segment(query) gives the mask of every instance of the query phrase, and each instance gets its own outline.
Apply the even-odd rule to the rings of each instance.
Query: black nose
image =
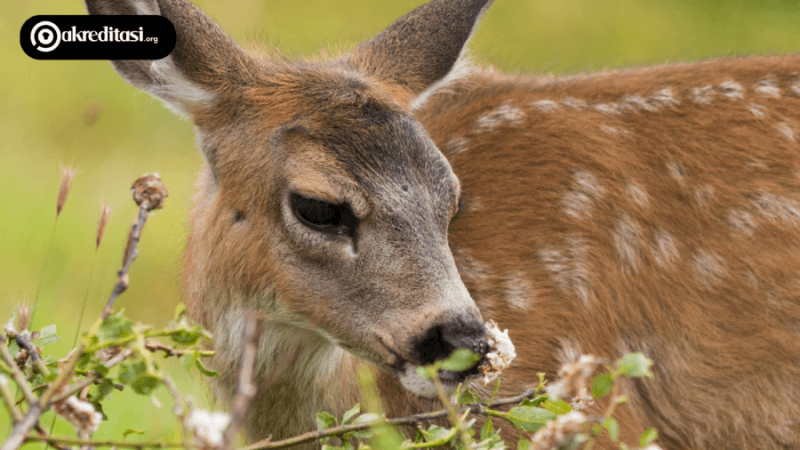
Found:
[[[440,360],[447,359],[456,348],[464,348],[472,351],[483,357],[488,353],[489,347],[486,340],[485,327],[483,323],[476,320],[457,318],[457,319],[435,325],[430,328],[417,343],[415,347],[417,359],[421,365],[428,365]]]

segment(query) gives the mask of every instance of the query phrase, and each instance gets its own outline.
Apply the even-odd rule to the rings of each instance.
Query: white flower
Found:
[[[508,329],[501,332],[494,321],[491,320],[486,323],[487,341],[491,350],[485,356],[485,361],[479,368],[483,374],[482,383],[484,386],[496,379],[500,372],[507,368],[516,356],[515,348],[508,335]]]
[[[224,433],[230,422],[231,418],[227,413],[219,412],[211,412],[200,409],[193,409],[186,419],[185,424],[186,428],[192,431],[198,446],[204,449],[212,449],[219,448],[223,442]]]

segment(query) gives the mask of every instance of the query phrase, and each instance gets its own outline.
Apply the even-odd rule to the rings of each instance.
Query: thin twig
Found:
[[[67,387],[63,391],[56,395],[53,395],[48,404],[55,404],[67,399],[69,397],[80,391],[87,386],[95,382],[97,378],[97,375],[91,375],[82,381]]]
[[[237,379],[237,386],[231,409],[231,422],[225,433],[221,449],[226,450],[230,448],[237,434],[243,425],[258,387],[253,383],[254,373],[258,350],[258,341],[262,333],[264,315],[255,313],[249,314],[245,326],[244,346],[241,365]]]
[[[118,447],[142,449],[149,448],[184,448],[187,446],[183,443],[177,442],[162,442],[158,441],[146,442],[126,441],[82,439],[68,436],[60,436],[56,435],[44,436],[40,436],[31,434],[24,439],[27,441],[35,441],[48,442],[57,444],[78,445],[89,445],[99,447]]]
[[[12,418],[12,423],[15,424],[19,422],[23,417],[21,413],[17,408],[13,399],[13,395],[9,389],[8,385],[8,381],[6,377],[0,374],[0,395],[2,395],[3,402],[8,410]]]
[[[195,350],[186,350],[175,348],[153,340],[147,340],[145,344],[146,349],[152,352],[163,351],[165,357],[176,356],[182,356],[188,353],[193,354],[197,351],[200,356],[214,356],[214,351],[203,350],[199,351]]]
[[[22,419],[14,426],[11,433],[0,449],[1,450],[17,450],[25,441],[31,430],[37,425],[42,412],[40,401],[36,400],[29,403],[29,409]]]
[[[22,391],[27,401],[33,403],[36,399],[30,385],[12,357],[6,345],[6,337],[0,333],[0,355],[11,368],[13,378]]]
[[[446,409],[437,411],[412,415],[404,417],[391,419],[380,419],[369,422],[333,427],[329,429],[309,432],[290,438],[278,441],[273,441],[266,439],[238,449],[239,450],[252,450],[285,448],[304,443],[316,441],[323,438],[341,435],[349,432],[367,429],[381,424],[398,425],[413,425],[447,417],[449,413]],[[487,409],[518,403],[535,396],[539,390],[534,388],[513,397],[498,400],[489,404],[476,404],[459,407],[457,411],[462,413],[468,410],[473,414],[488,415]]]
[[[149,207],[149,203],[145,202],[138,212],[136,221],[132,226],[129,236],[129,239],[125,254],[125,259],[122,269],[118,272],[117,281],[107,302],[103,310],[102,317],[103,320],[107,319],[113,312],[113,307],[115,300],[129,287],[129,279],[128,272],[131,265],[138,255],[138,243],[140,239],[142,230],[148,217]]]
[[[27,330],[19,333],[16,333],[14,337],[15,341],[20,348],[26,351],[31,359],[33,365],[40,373],[46,377],[50,375],[49,369],[41,358],[36,348],[31,341],[31,335]]]

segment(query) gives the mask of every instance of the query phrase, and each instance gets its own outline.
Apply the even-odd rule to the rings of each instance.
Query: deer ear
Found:
[[[461,55],[465,45],[491,0],[434,0],[409,13],[395,22],[382,32],[355,50],[348,58],[357,68],[382,80],[405,88],[413,97],[417,97],[453,70]]]
[[[176,47],[168,57],[158,60],[113,60],[112,64],[121,77],[130,84],[164,101],[169,108],[183,115],[213,103],[218,92],[225,89],[227,85],[245,77],[253,64],[242,49],[214,22],[200,10],[186,0],[85,0],[89,15],[161,15],[169,19],[176,29]]]

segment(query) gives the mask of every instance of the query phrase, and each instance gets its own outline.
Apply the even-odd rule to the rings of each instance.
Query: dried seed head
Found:
[[[103,203],[101,207],[101,212],[100,217],[98,222],[98,226],[96,236],[96,250],[98,249],[102,241],[106,228],[111,210],[112,210],[110,206],[104,203]]]
[[[515,348],[508,335],[508,330],[501,332],[494,321],[490,320],[485,324],[487,335],[487,340],[490,350],[485,357],[485,361],[478,367],[483,376],[481,381],[484,386],[496,379],[501,371],[508,367],[516,356]]]
[[[28,305],[23,303],[17,307],[18,319],[18,330],[26,330],[30,323],[30,309]]]
[[[103,414],[95,410],[94,405],[84,400],[82,400],[74,396],[71,396],[64,400],[53,404],[54,411],[72,424],[79,433],[83,433],[92,434],[98,427],[103,418]]]
[[[131,188],[132,196],[137,205],[149,211],[162,208],[164,199],[168,196],[167,190],[158,173],[147,174],[135,180]]]
[[[572,435],[581,431],[582,425],[586,422],[586,418],[584,414],[576,411],[572,411],[568,413],[560,416],[555,420],[549,422],[535,433],[531,438],[531,450],[544,450],[555,449],[563,442]]]
[[[66,167],[61,166],[61,171],[62,175],[61,178],[61,182],[57,200],[57,218],[62,210],[68,196],[75,173],[75,171],[72,166]]]
[[[588,389],[589,383],[589,379],[599,362],[596,357],[589,355],[581,355],[576,361],[565,363],[558,371],[558,381],[548,384],[545,388],[545,392],[551,397],[555,397],[569,400],[575,410],[580,410],[591,405],[593,401]]]

